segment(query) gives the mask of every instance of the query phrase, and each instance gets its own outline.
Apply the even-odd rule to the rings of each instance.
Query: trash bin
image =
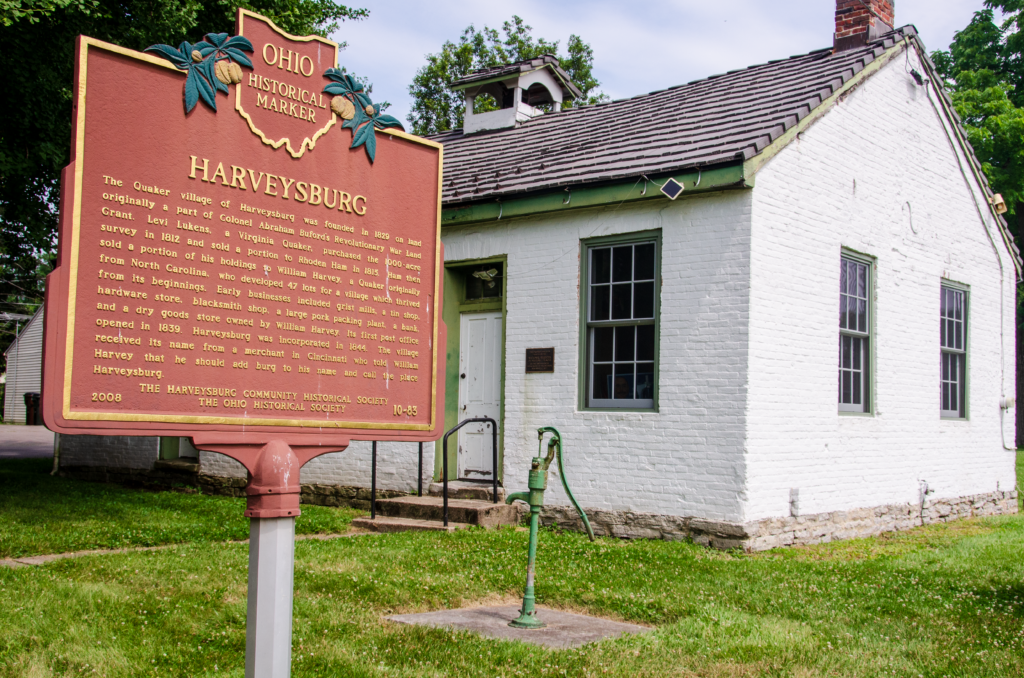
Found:
[[[34,426],[35,425],[43,425],[40,409],[41,405],[41,393],[25,392],[24,399],[26,411],[26,425]]]

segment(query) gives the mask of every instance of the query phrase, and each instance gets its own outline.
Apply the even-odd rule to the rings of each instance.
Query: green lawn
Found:
[[[51,459],[0,461],[0,558],[18,557],[92,549],[248,539],[248,519],[243,517],[245,499],[205,496],[175,492],[153,492],[50,476]],[[364,512],[315,506],[304,506],[296,524],[297,533],[304,534],[345,532],[352,518]]]
[[[377,535],[296,544],[294,677],[587,676],[779,676],[803,678],[822,676],[995,677],[1024,675],[1024,518],[1009,516],[931,526],[880,538],[749,555],[710,551],[690,544],[602,539],[593,545],[577,534],[542,531],[538,560],[538,597],[541,604],[652,625],[657,631],[574,650],[552,651],[516,643],[486,640],[467,634],[396,626],[382,620],[388,614],[514,600],[522,592],[527,534],[513,530]],[[86,557],[0,573],[0,676],[243,676],[247,547],[197,541],[168,550]],[[198,512],[211,498],[195,497]]]

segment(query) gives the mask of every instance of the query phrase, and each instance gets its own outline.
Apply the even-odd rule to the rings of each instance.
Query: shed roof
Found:
[[[834,54],[831,48],[734,71],[663,90],[626,99],[542,115],[508,129],[465,135],[459,129],[429,137],[444,144],[444,182],[442,198],[445,207],[586,183],[621,180],[647,174],[663,174],[742,161],[753,157],[818,107],[849,80],[902,39],[917,35],[912,25],[890,32],[864,47]]]
[[[582,97],[582,92],[571,80],[568,74],[561,68],[559,59],[553,55],[545,54],[535,58],[504,65],[476,70],[455,81],[451,85],[453,89],[464,89],[473,85],[511,77],[522,73],[526,73],[543,68],[549,68],[561,83],[566,91],[574,98]]]

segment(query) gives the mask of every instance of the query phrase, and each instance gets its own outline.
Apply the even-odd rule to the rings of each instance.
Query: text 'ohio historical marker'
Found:
[[[442,249],[440,241],[441,146],[399,131],[402,125],[372,102],[360,83],[337,68],[338,45],[322,38],[289,36],[263,17],[239,9],[236,35],[208,34],[199,44],[156,45],[141,53],[80,36],[77,49],[72,162],[63,173],[58,265],[47,281],[43,413],[49,429],[65,434],[189,436],[197,448],[230,455],[249,470],[246,513],[251,519],[246,676],[274,678],[290,675],[294,518],[299,514],[299,468],[317,455],[346,450],[350,439],[436,441],[442,429],[445,328],[440,319]]]

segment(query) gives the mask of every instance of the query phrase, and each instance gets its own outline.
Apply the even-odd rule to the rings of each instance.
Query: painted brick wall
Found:
[[[1000,415],[1000,395],[1014,395],[1014,284],[1012,263],[992,223],[999,259],[975,203],[986,204],[975,183],[964,178],[937,111],[937,95],[915,85],[907,70],[925,71],[913,56],[907,66],[902,55],[856,90],[760,171],[754,191],[751,266],[749,438],[747,444],[747,485],[744,520],[790,515],[791,488],[798,490],[798,513],[807,514],[899,503],[919,503],[926,484],[930,500],[1010,490],[1015,486],[1014,453],[1002,449],[1001,439],[1013,443],[1013,414]],[[876,257],[876,411],[873,417],[837,415],[839,263],[843,246]],[[969,421],[941,421],[939,414],[939,293],[943,277],[970,285],[969,370]]]
[[[525,490],[530,458],[537,454],[537,427],[548,425],[558,427],[564,437],[568,476],[573,492],[584,507],[737,520],[741,513],[745,386],[750,192],[731,192],[670,202],[662,199],[647,206],[599,209],[549,217],[520,219],[445,231],[445,259],[455,261],[507,254],[507,311],[504,476],[509,491]],[[662,229],[660,409],[658,413],[603,413],[578,411],[578,398],[580,239],[651,229]],[[525,348],[555,346],[555,373],[525,375]],[[569,503],[553,473],[546,503]]]
[[[151,469],[159,454],[159,437],[128,436],[61,435],[60,448],[60,466],[89,466],[132,469]]]

